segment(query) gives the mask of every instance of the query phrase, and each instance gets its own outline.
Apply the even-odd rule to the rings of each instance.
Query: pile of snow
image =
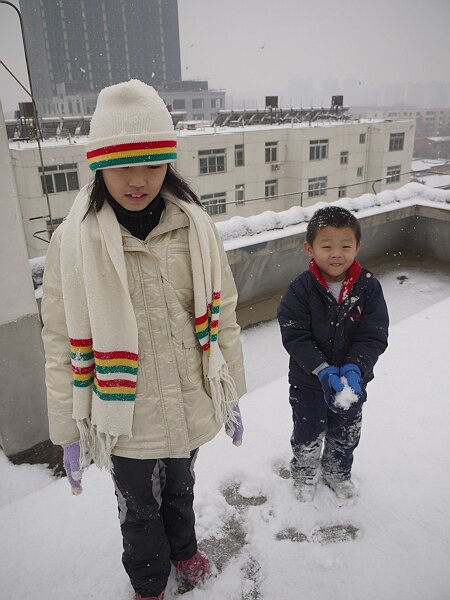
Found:
[[[349,210],[354,213],[377,207],[414,200],[422,200],[439,203],[450,204],[450,190],[437,189],[418,183],[409,183],[396,190],[386,190],[376,194],[367,193],[355,198],[343,198],[335,202],[330,203],[320,202],[308,207],[300,207],[296,206],[282,212],[266,211],[260,214],[248,217],[235,216],[225,221],[221,221],[216,224],[223,241],[254,235],[277,229],[284,229],[290,226],[308,222],[316,210],[324,206],[333,205],[340,206]]]
[[[315,211],[325,206],[334,205],[343,207],[362,216],[365,210],[406,202],[423,200],[442,204],[450,205],[450,190],[437,189],[418,183],[409,183],[396,190],[385,190],[377,194],[366,193],[356,198],[343,198],[333,203],[319,202],[307,207],[294,206],[287,210],[278,212],[272,211],[265,211],[259,214],[246,217],[237,216],[215,223],[223,241],[234,240],[256,235],[275,230],[284,230],[291,226],[308,223]],[[34,287],[39,295],[45,264],[45,256],[30,259]]]

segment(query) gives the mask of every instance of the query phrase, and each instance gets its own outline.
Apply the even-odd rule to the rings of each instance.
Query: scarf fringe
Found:
[[[80,434],[80,463],[81,469],[85,469],[93,462],[100,469],[112,470],[111,453],[117,442],[118,438],[107,433],[99,431],[97,427],[91,423],[89,419],[78,420],[77,423]]]
[[[234,381],[228,372],[226,365],[224,364],[217,375],[213,377],[206,377],[206,384],[209,389],[215,411],[215,417],[218,423],[226,423],[230,430],[234,433],[234,427],[237,422],[236,414],[233,410],[239,400]]]

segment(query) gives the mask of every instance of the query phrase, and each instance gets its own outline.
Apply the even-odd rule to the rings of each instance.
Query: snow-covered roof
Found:
[[[411,167],[412,171],[416,172],[421,171],[430,170],[434,167],[440,166],[444,165],[448,163],[450,164],[450,160],[446,159],[420,159],[416,160],[412,160]]]
[[[418,183],[409,183],[395,190],[385,190],[377,194],[366,193],[356,198],[343,198],[332,203],[320,202],[307,207],[294,206],[287,210],[279,212],[267,211],[260,214],[247,217],[236,216],[224,221],[219,221],[216,225],[224,242],[225,249],[230,250],[291,235],[305,231],[308,222],[316,210],[330,204],[339,206],[358,213],[358,217],[370,215],[396,209],[401,205],[416,203],[425,203],[438,204],[450,210],[450,190],[437,189]]]
[[[437,188],[450,188],[450,175],[440,174],[436,174],[432,175],[421,176],[420,178],[426,186]]]
[[[176,129],[177,135],[181,137],[204,135],[223,134],[235,133],[238,131],[255,131],[270,130],[291,129],[320,128],[356,125],[363,123],[371,123],[384,122],[386,119],[357,119],[359,120],[336,121],[325,121],[294,123],[274,124],[249,125],[232,127],[226,126],[207,126],[199,127],[194,130],[182,129]],[[41,147],[47,147],[77,145],[85,145],[88,140],[88,136],[73,136],[56,139],[52,138],[41,140]],[[9,149],[22,150],[32,148],[37,148],[37,142],[34,140],[27,141],[9,141]],[[402,119],[406,121],[409,119]]]

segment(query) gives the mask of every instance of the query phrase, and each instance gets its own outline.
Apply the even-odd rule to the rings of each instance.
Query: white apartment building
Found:
[[[171,106],[171,112],[179,112],[184,114],[187,121],[212,121],[217,117],[219,110],[224,109],[225,105],[225,90],[206,90],[192,91],[165,91],[163,90],[159,92],[167,106]]]
[[[248,216],[268,210],[281,211],[296,205],[310,205],[320,201],[330,202],[342,197],[357,197],[364,193],[399,187],[409,181],[414,138],[415,120],[393,121],[378,121],[361,122],[340,121],[235,127],[205,128],[178,131],[178,157],[175,167],[199,195],[207,210],[216,222],[236,215]],[[45,254],[50,226],[49,209],[52,216],[53,225],[58,224],[66,215],[79,188],[93,178],[85,160],[85,137],[75,138],[65,142],[46,140],[41,143],[49,201],[49,208],[43,190],[39,153],[36,142],[10,142],[10,149],[17,185],[29,256],[34,257]]]
[[[440,135],[450,130],[450,108],[421,108],[408,106],[386,107],[378,107],[352,107],[350,110],[351,116],[369,119],[382,119],[391,120],[416,119],[416,136]]]

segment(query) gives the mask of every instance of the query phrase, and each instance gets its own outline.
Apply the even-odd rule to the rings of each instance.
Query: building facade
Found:
[[[420,108],[408,106],[397,106],[395,107],[352,107],[350,110],[352,116],[370,119],[382,119],[391,120],[412,119],[416,119],[416,137],[418,137],[450,135],[450,108]]]
[[[173,114],[183,114],[183,120],[190,121],[206,121],[211,122],[215,120],[218,115],[219,111],[225,108],[225,90],[208,90],[208,81],[187,80],[165,84],[159,91],[161,96]]]
[[[416,158],[435,159],[450,159],[450,135],[446,136],[430,137],[422,137],[416,138],[414,146],[414,154]]]
[[[319,201],[331,202],[343,197],[357,197],[365,193],[398,187],[408,182],[414,143],[414,120],[380,122],[340,122],[232,127],[212,127],[178,131],[177,169],[193,187],[214,220],[223,220],[236,215],[249,216],[268,210],[281,211],[296,205],[308,206]],[[85,160],[85,137],[72,137],[66,141],[44,140],[42,144],[45,172],[41,172],[38,149],[35,142],[10,142],[10,149],[17,185],[24,226],[30,257],[45,255],[49,231],[65,217],[79,188],[89,182],[92,176]],[[47,186],[52,224],[43,189],[43,176]]]
[[[82,96],[96,95],[103,87],[133,78],[141,79],[157,88],[168,82],[181,80],[181,67],[177,0],[97,0],[20,0],[20,8],[22,13],[34,92],[42,116],[47,115],[49,106],[55,104],[55,98],[63,99],[62,84],[66,96],[72,96],[76,107],[76,98]]]

